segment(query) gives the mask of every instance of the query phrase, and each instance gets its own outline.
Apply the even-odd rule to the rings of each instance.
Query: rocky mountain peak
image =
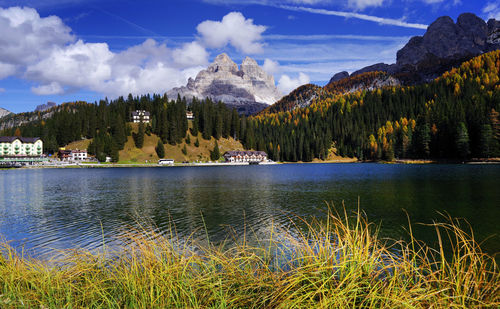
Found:
[[[446,71],[477,55],[495,50],[500,49],[500,21],[491,18],[487,23],[473,13],[463,13],[457,19],[456,23],[448,16],[440,17],[430,24],[423,36],[412,37],[406,45],[397,52],[397,62],[391,65],[380,63],[365,67],[349,75],[347,72],[341,72],[334,75],[330,81],[332,83],[351,76],[355,76],[363,73],[381,71],[393,76],[398,79],[404,84],[412,84],[432,80]]]
[[[337,73],[330,79],[329,83],[332,83],[348,77],[349,77],[349,73],[347,71],[343,71],[338,73]]]
[[[246,57],[239,68],[226,53],[217,56],[207,69],[199,72],[195,79],[190,78],[186,86],[175,88],[167,92],[168,97],[177,97],[178,94],[184,96],[188,99],[192,99],[193,97],[204,98],[208,97],[214,100],[223,102],[227,105],[236,107],[240,113],[250,114],[257,112],[279,100],[282,96],[276,87],[273,76],[266,73],[257,63],[253,58]]]
[[[258,66],[257,62],[253,59],[247,56],[243,61],[241,65],[242,66]]]
[[[208,69],[212,71],[213,72],[223,71],[224,72],[236,72],[238,71],[238,67],[236,63],[232,61],[230,57],[225,53],[222,53],[215,58],[213,62],[209,67]]]
[[[2,118],[10,114],[11,114],[11,112],[5,109],[1,108],[0,109],[0,118]]]
[[[484,46],[487,42],[486,43],[488,32],[488,27],[485,21],[480,18],[474,14],[470,13],[463,13],[458,17],[457,21],[457,25],[463,30],[465,35],[475,44],[480,46]]]
[[[493,21],[486,24],[486,22],[472,13],[463,13],[458,18],[456,24],[450,17],[446,16],[440,17],[429,26],[423,37],[413,37],[397,54],[397,64],[400,66],[408,65],[413,66],[423,62],[436,61],[443,58],[446,61],[470,57],[499,48],[498,44],[493,42],[490,38],[493,33],[498,30],[498,25]]]
[[[47,104],[43,104],[39,105],[35,108],[35,112],[40,112],[45,111],[53,107],[57,106],[57,103],[53,102],[47,102]]]

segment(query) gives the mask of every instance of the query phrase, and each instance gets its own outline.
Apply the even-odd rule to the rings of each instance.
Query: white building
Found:
[[[25,137],[9,136],[2,136],[0,139],[0,157],[10,156],[17,157],[37,157],[42,155],[43,151],[43,142],[40,138],[36,137],[32,138]]]
[[[87,160],[88,157],[87,152],[86,150],[80,150],[76,149],[71,151],[71,160],[74,161],[83,161]]]
[[[142,122],[145,123],[150,123],[150,114],[148,111],[142,110],[138,110],[131,112],[131,119],[133,123],[140,123],[142,118]]]
[[[263,162],[267,161],[267,154],[263,151],[229,151],[224,154],[225,161],[228,162]]]

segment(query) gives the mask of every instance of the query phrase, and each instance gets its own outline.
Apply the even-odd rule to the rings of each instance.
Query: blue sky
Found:
[[[303,83],[311,82],[324,85],[334,73],[345,70],[350,72],[378,62],[394,63],[396,59],[396,52],[413,36],[423,34],[427,25],[440,16],[447,15],[455,19],[463,12],[472,12],[486,20],[492,17],[500,18],[500,3],[494,0],[479,1],[457,0],[325,0],[228,0],[138,0],[0,0],[0,106],[14,112],[31,111],[38,105],[50,101],[58,103],[78,100],[93,101],[106,97],[113,98],[131,93],[164,92],[175,86],[184,85],[188,77],[194,77],[198,71],[207,66],[218,53],[225,52],[238,64],[246,55],[253,58],[274,76],[277,84],[284,94]]]

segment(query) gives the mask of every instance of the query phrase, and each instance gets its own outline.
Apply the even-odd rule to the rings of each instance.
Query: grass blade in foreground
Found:
[[[4,242],[0,259],[0,307],[13,308],[35,307],[52,308],[80,308],[84,307],[127,308],[318,308],[358,307],[368,308],[397,307],[412,308],[487,307],[497,308],[500,304],[499,288],[500,284],[498,268],[494,258],[482,252],[472,235],[461,229],[457,222],[450,219],[445,223],[433,224],[442,248],[432,248],[412,237],[409,242],[382,240],[378,238],[378,228],[358,212],[352,216],[342,213],[330,212],[326,222],[311,221],[302,233],[287,231],[275,231],[270,240],[259,240],[260,246],[252,246],[246,241],[229,246],[201,245],[191,238],[179,242],[177,235],[162,236],[150,231],[130,235],[124,242],[131,244],[122,248],[118,252],[95,254],[73,250],[68,251],[56,261],[44,261],[23,257]],[[443,245],[452,246],[452,255],[444,256]]]

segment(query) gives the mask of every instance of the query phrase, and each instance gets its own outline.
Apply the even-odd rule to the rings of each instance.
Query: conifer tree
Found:
[[[216,161],[219,160],[220,156],[220,151],[219,149],[217,140],[216,139],[215,144],[213,151],[210,152],[210,157],[212,161]]]
[[[484,124],[481,129],[480,144],[480,156],[483,158],[489,158],[491,154],[491,148],[493,140],[493,137],[491,125],[487,124]]]
[[[115,163],[119,161],[119,146],[114,142],[111,143],[111,148],[110,153],[111,161]]]
[[[240,124],[239,117],[237,110],[233,108],[232,110],[231,117],[231,123],[230,136],[234,138],[235,139],[237,139],[239,132],[239,128]]]
[[[136,147],[140,149],[143,147],[144,141],[144,133],[145,135],[144,125],[142,121],[139,124],[138,132],[135,136],[135,143]]]
[[[155,149],[157,154],[159,158],[164,158],[165,154],[165,150],[164,145],[160,139],[157,144],[156,148]]]
[[[466,159],[470,152],[469,149],[469,137],[466,125],[462,122],[460,122],[457,131],[456,144],[457,152],[460,158],[464,160]]]

